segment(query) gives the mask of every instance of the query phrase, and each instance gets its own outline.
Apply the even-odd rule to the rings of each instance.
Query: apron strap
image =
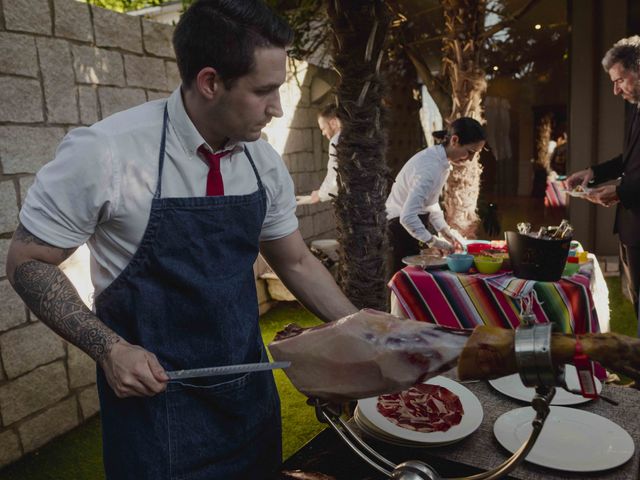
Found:
[[[261,192],[264,197],[265,194],[265,190],[261,181],[261,178],[258,172],[251,155],[250,154],[245,144],[244,148],[244,152],[248,159],[256,177],[258,188]]]
[[[159,158],[158,177],[156,190],[154,195],[154,199],[158,199],[161,198],[161,186],[163,166],[165,154],[166,135],[168,119],[168,101],[164,109],[162,134],[160,146]]]

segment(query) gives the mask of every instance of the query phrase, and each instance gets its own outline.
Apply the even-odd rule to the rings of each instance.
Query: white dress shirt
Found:
[[[338,143],[340,135],[340,131],[329,140],[329,157],[327,165],[327,173],[318,191],[318,194],[320,201],[327,201],[333,199],[329,194],[336,196],[338,191],[337,178],[337,152],[336,147]]]
[[[86,242],[91,252],[91,273],[96,295],[109,285],[127,265],[138,248],[147,225],[158,176],[158,158],[162,131],[164,106],[168,105],[169,120],[166,137],[166,151],[162,176],[162,197],[199,197],[205,195],[209,165],[196,151],[205,141],[187,115],[179,88],[167,99],[156,100],[113,115],[89,127],[82,127],[70,131],[59,146],[55,158],[38,172],[20,213],[20,221],[32,234],[59,248],[76,247]],[[225,195],[247,195],[257,190],[256,176],[243,149],[246,145],[254,161],[267,194],[267,211],[260,240],[273,240],[289,235],[298,228],[293,182],[279,154],[265,140],[225,146],[233,151],[220,161]]]
[[[419,218],[420,214],[429,213],[429,223],[434,227],[436,231],[440,231],[447,226],[442,209],[439,204],[440,195],[451,170],[451,166],[447,158],[444,146],[436,145],[423,150],[414,155],[402,168],[396,178],[389,196],[386,202],[387,215],[389,219],[398,218],[403,226],[415,239],[427,243],[432,237]]]

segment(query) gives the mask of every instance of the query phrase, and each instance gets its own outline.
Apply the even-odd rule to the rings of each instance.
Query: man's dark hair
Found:
[[[449,139],[454,135],[458,136],[460,146],[475,143],[486,140],[486,134],[484,129],[480,123],[474,119],[469,117],[460,117],[451,123],[447,129],[447,133],[445,143],[445,145],[448,145]]]
[[[328,120],[335,118],[338,118],[337,111],[337,105],[334,103],[330,103],[322,107],[318,112],[318,117],[327,119]]]
[[[285,48],[293,39],[293,32],[286,22],[260,0],[197,0],[181,16],[173,35],[173,44],[183,85],[189,88],[199,72],[206,67],[213,67],[221,77],[226,89],[231,88],[236,79],[249,73],[256,66],[254,53],[257,48],[274,47]]]
[[[434,142],[435,145],[447,144],[448,140],[447,130],[438,130],[432,132],[432,138]]]
[[[602,66],[607,73],[615,64],[620,63],[625,70],[636,74],[640,74],[640,36],[636,35],[626,38],[624,38],[615,43],[612,48],[608,50],[602,60]]]

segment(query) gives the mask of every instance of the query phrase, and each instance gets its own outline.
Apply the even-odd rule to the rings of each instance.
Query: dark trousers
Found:
[[[626,279],[629,296],[633,300],[634,310],[638,318],[640,318],[639,305],[640,270],[640,247],[636,246],[630,246],[620,243],[619,246],[619,253],[622,269]],[[638,324],[638,337],[640,337],[640,321]]]
[[[392,219],[388,221],[389,231],[389,235],[392,252],[391,259],[391,263],[389,272],[392,277],[398,271],[402,269],[405,265],[401,260],[407,256],[419,254],[421,249],[419,241],[409,234],[407,230],[400,224],[398,217]],[[429,214],[425,214],[418,216],[427,229],[435,233],[428,222]]]

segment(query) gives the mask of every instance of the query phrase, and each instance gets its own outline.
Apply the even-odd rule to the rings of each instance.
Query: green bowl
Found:
[[[497,272],[502,267],[503,259],[479,255],[474,257],[474,263],[476,268],[480,273],[487,274],[492,274]]]
[[[562,276],[571,276],[575,274],[579,271],[580,265],[577,263],[571,263],[567,262],[563,271]]]

